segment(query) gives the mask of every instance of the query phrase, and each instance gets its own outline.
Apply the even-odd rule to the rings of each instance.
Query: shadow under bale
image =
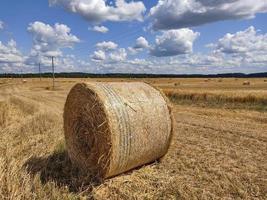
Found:
[[[66,151],[62,152],[56,152],[51,155],[47,157],[32,157],[26,161],[23,166],[27,171],[29,173],[33,176],[40,174],[41,184],[45,184],[48,182],[53,182],[59,187],[65,187],[67,186],[70,192],[79,193],[83,192],[89,194],[92,190],[93,186],[98,186],[101,182],[101,180],[94,176],[89,174],[85,174],[72,165],[72,164]]]

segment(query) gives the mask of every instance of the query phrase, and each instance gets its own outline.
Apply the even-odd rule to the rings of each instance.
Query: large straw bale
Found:
[[[70,157],[73,163],[86,172],[91,173],[101,178],[105,178],[113,176],[150,162],[160,158],[166,154],[170,143],[172,132],[172,123],[171,110],[165,97],[160,91],[145,83],[138,82],[126,83],[108,83],[93,82],[89,83],[80,83],[75,85],[71,90],[67,98],[64,111],[64,129],[67,149]]]

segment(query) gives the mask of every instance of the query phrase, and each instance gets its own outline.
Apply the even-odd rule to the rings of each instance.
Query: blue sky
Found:
[[[241,72],[247,73],[267,71],[267,2],[263,0],[234,1],[228,0],[222,0],[220,4],[214,0],[206,1],[202,0],[128,1],[118,0],[114,1],[94,0],[26,0],[22,1],[12,0],[2,0],[0,4],[0,73],[11,72],[35,72],[40,61],[43,71],[49,71],[50,57],[55,55],[57,63],[57,71],[79,71],[95,73],[174,73],[178,74],[185,73],[218,73]],[[99,27],[109,30],[105,33],[93,30]],[[56,24],[63,25],[56,28]]]

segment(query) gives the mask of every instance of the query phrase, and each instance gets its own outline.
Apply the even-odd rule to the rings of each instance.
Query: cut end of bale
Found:
[[[71,90],[67,98],[64,111],[64,126],[66,143],[69,155],[74,164],[84,171],[101,178],[107,178],[124,172],[134,168],[151,162],[165,155],[169,146],[172,133],[172,120],[169,106],[164,96],[161,92],[145,83],[123,83],[90,83],[76,84]]]

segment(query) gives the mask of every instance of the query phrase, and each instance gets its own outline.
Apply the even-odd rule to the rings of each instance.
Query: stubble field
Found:
[[[91,79],[57,79],[55,91],[51,89],[51,79],[29,79],[24,83],[19,79],[0,79],[0,199],[267,199],[267,79],[177,79],[173,78],[155,79]],[[173,103],[174,125],[174,133],[173,140],[167,155],[158,161],[99,183],[95,177],[81,175],[71,164],[68,158],[64,144],[63,121],[62,114],[66,97],[71,87],[78,81],[145,81],[163,90]]]

